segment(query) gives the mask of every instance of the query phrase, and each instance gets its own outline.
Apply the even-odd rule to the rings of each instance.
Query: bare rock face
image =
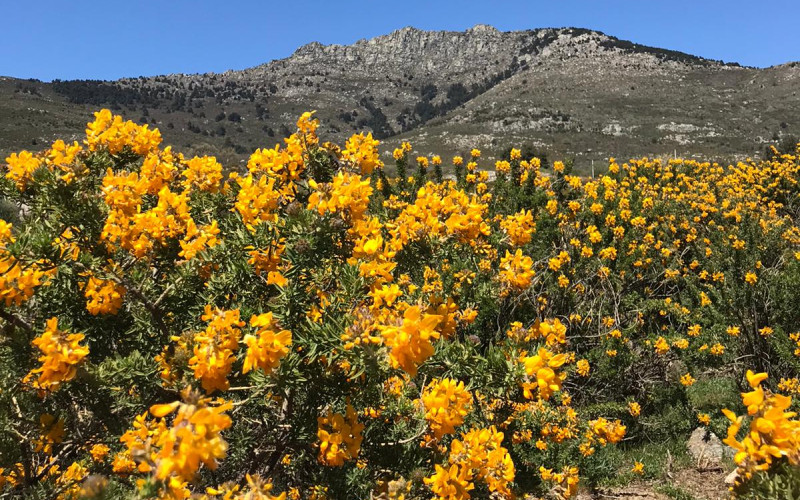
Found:
[[[722,462],[724,458],[732,458],[734,453],[731,448],[723,444],[719,438],[712,432],[704,427],[698,427],[693,432],[687,442],[687,449],[690,455],[694,458],[698,465],[703,467],[714,466],[719,466]]]

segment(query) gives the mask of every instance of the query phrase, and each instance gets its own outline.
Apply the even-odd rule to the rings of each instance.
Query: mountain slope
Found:
[[[313,108],[323,123],[322,134],[338,141],[357,130],[371,130],[391,146],[409,139],[420,153],[456,154],[474,146],[486,150],[488,158],[512,144],[525,143],[556,156],[573,157],[580,166],[611,156],[666,154],[736,157],[759,153],[767,141],[800,133],[800,124],[793,120],[800,108],[798,68],[794,63],[766,69],[747,68],[662,49],[642,46],[589,30],[572,28],[501,32],[489,26],[479,25],[463,32],[427,31],[407,28],[347,46],[312,43],[299,48],[292,56],[240,71],[219,74],[169,75],[104,82],[94,81],[40,82],[0,78],[0,154],[17,149],[42,147],[54,138],[80,134],[92,110],[107,106],[131,119],[150,122],[161,129],[166,141],[193,152],[217,154],[228,162],[241,161],[256,147],[271,146],[289,133],[298,114]]]

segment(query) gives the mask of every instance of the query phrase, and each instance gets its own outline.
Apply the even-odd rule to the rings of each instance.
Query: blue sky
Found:
[[[346,44],[386,33],[408,25],[423,29],[462,30],[479,23],[490,24],[502,30],[571,26],[591,28],[634,42],[687,52],[709,58],[762,67],[800,59],[797,20],[800,16],[800,3],[795,0],[662,1],[570,0],[399,1],[304,1],[108,0],[102,1],[86,0],[0,0],[4,20],[0,54],[0,75],[47,80],[82,78],[103,79],[172,73],[221,72],[230,69],[241,69],[290,55],[296,48],[311,41]]]

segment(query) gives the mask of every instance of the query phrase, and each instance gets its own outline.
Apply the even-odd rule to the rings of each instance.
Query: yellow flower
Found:
[[[368,133],[366,136],[362,133],[351,136],[345,143],[345,148],[342,152],[342,158],[347,161],[358,167],[361,175],[369,175],[373,172],[375,168],[382,168],[383,164],[379,158],[379,153],[377,148],[379,141],[373,139],[372,133]]]
[[[655,343],[654,347],[657,354],[662,355],[666,354],[669,350],[669,345],[663,337],[659,337]]]
[[[468,470],[468,476],[477,480],[484,481],[491,492],[495,492],[507,498],[511,496],[511,492],[507,485],[515,479],[515,467],[508,451],[502,445],[504,434],[498,431],[494,425],[487,429],[471,429],[468,433],[461,433],[461,439],[454,439],[451,443],[449,457],[449,463]]]
[[[532,391],[536,388],[538,398],[546,400],[550,398],[554,392],[560,390],[562,383],[566,376],[564,373],[559,373],[555,371],[565,363],[567,358],[564,354],[554,354],[542,346],[534,356],[524,356],[520,358],[524,368],[525,378],[521,384],[525,398],[532,399],[534,396]]]
[[[518,248],[512,256],[507,250],[505,256],[501,259],[499,276],[502,282],[518,290],[523,290],[529,287],[536,272],[532,270],[533,261],[530,257],[523,255],[521,250]]]
[[[93,460],[97,462],[103,462],[110,450],[109,447],[103,444],[96,444],[91,448],[90,453]]]
[[[463,423],[464,418],[471,410],[473,398],[469,391],[465,389],[464,383],[453,379],[433,379],[424,389],[420,400],[418,400],[425,412],[425,417],[435,438],[438,439],[447,434],[455,433],[455,428]]]
[[[299,118],[296,123],[298,131],[305,136],[305,141],[310,141],[315,144],[316,142],[316,130],[319,125],[319,120],[311,117],[317,111],[312,111],[310,112],[304,112]]]
[[[7,168],[6,178],[15,182],[18,191],[24,191],[29,183],[33,178],[33,174],[42,164],[41,160],[35,157],[29,151],[23,151],[18,154],[13,153],[5,159]]]
[[[499,223],[501,227],[509,237],[510,242],[513,247],[523,246],[530,242],[533,234],[536,230],[536,225],[532,213],[528,210],[524,210],[515,214],[507,216]]]
[[[687,387],[692,385],[696,382],[696,378],[692,377],[690,373],[687,373],[682,376],[680,380],[681,384]]]
[[[632,473],[639,475],[643,475],[644,473],[644,464],[638,461],[635,461],[633,466],[631,470]]]
[[[442,321],[442,317],[437,315],[423,314],[418,306],[413,306],[406,309],[401,323],[397,326],[386,325],[381,327],[381,334],[386,345],[389,349],[389,357],[392,368],[401,368],[412,376],[416,375],[417,367],[434,353],[432,340],[438,340],[440,335],[436,328]]]
[[[39,416],[39,426],[40,436],[33,441],[35,446],[34,451],[50,455],[53,450],[53,445],[62,443],[65,435],[64,422],[61,418],[56,418],[53,414],[45,413]]]
[[[112,155],[119,153],[126,147],[138,155],[145,156],[152,151],[156,150],[162,139],[158,129],[149,130],[147,125],[139,126],[130,121],[123,122],[122,116],[112,115],[111,110],[105,109],[98,112],[94,113],[95,121],[87,124],[86,135],[86,142],[90,151],[95,151],[101,147],[106,147]]]
[[[213,406],[208,398],[200,398],[187,390],[183,392],[184,402],[177,401],[172,403],[153,405],[149,411],[158,421],[148,421],[145,414],[137,417],[133,430],[127,431],[120,440],[126,445],[130,455],[140,459],[139,471],[144,472],[153,471],[156,479],[163,481],[180,483],[192,480],[202,464],[212,470],[217,469],[217,460],[226,457],[227,443],[221,438],[221,432],[229,428],[232,422],[230,417],[224,413],[232,408],[232,403],[220,400]],[[174,413],[171,424],[167,423],[166,417]]]
[[[686,338],[682,338],[673,342],[673,346],[679,349],[687,349],[689,346],[689,342]]]
[[[759,385],[768,377],[766,373],[756,374],[748,370],[747,380],[753,391],[742,394],[743,403],[748,409],[748,414],[752,417],[749,431],[741,441],[735,439],[743,423],[743,417],[738,417],[727,408],[722,411],[731,422],[726,438],[722,441],[736,450],[734,460],[738,466],[738,476],[737,485],[747,481],[754,472],[768,470],[775,461],[785,458],[791,466],[800,466],[800,421],[794,419],[797,413],[785,411],[793,404],[790,397],[765,392]]]
[[[436,464],[435,467],[435,474],[429,477],[425,477],[424,481],[431,489],[436,496],[436,500],[465,500],[470,498],[469,491],[474,490],[474,484],[471,482],[468,470],[455,464],[451,465],[448,469]]]
[[[195,258],[199,253],[216,246],[220,243],[217,237],[220,231],[216,219],[210,224],[198,228],[191,219],[187,224],[186,234],[180,242],[181,250],[178,255],[188,260]]]
[[[202,157],[195,157],[185,163],[186,167],[182,173],[185,178],[184,186],[188,189],[193,188],[213,193],[218,192],[222,178],[222,165],[217,162],[215,157],[204,156]]]
[[[358,422],[357,415],[353,407],[348,403],[345,415],[335,413],[324,416],[318,417],[318,428],[317,435],[320,442],[319,447],[319,461],[328,466],[342,466],[345,461],[357,458],[363,438],[361,434],[365,426]]]
[[[239,186],[239,192],[236,196],[236,203],[234,207],[241,216],[245,226],[251,232],[255,231],[255,226],[263,222],[275,222],[278,218],[276,211],[281,201],[281,193],[275,189],[275,178],[269,178],[265,175],[260,176],[257,180],[250,174],[238,180]]]
[[[360,175],[347,173],[340,171],[334,178],[332,183],[321,185],[312,180],[308,184],[314,190],[309,198],[308,209],[317,211],[321,216],[327,213],[339,213],[349,220],[354,221],[361,219],[366,211],[373,190],[368,179],[364,180]]]
[[[282,358],[287,355],[292,341],[292,333],[287,330],[276,331],[278,328],[271,312],[263,314],[251,316],[250,325],[255,328],[255,335],[248,334],[244,337],[244,341],[247,346],[247,351],[244,361],[242,372],[246,373],[255,368],[259,368],[268,374],[277,368]]]
[[[69,145],[59,138],[53,144],[47,155],[47,162],[57,167],[63,167],[72,164],[77,154],[81,152],[81,147],[75,140],[72,145]]]
[[[224,311],[206,304],[202,318],[209,323],[205,330],[194,335],[194,342],[193,355],[189,361],[189,366],[194,372],[194,377],[201,381],[202,386],[207,393],[211,393],[217,390],[227,390],[229,386],[227,377],[232,369],[232,365],[235,360],[233,353],[237,348],[241,333],[240,328],[245,325],[239,318],[239,309]]]
[[[111,280],[104,280],[90,276],[84,287],[84,295],[88,299],[86,307],[90,314],[94,315],[107,314],[112,315],[116,314],[122,305],[126,292],[125,288]]]
[[[617,251],[615,247],[606,247],[608,248],[601,249],[598,255],[601,259],[608,260],[615,260],[617,256]]]
[[[719,356],[723,355],[725,351],[725,346],[719,343],[715,343],[710,349],[710,351],[709,351],[712,355]]]
[[[42,366],[33,370],[25,377],[25,381],[31,381],[35,388],[47,391],[55,391],[59,389],[62,383],[73,380],[77,372],[77,367],[89,353],[89,348],[78,343],[84,340],[84,335],[79,333],[69,334],[58,329],[58,319],[54,317],[48,320],[45,331],[38,337],[33,340],[32,344],[40,350],[43,354],[38,358]],[[35,374],[39,374],[36,380],[32,380]]]

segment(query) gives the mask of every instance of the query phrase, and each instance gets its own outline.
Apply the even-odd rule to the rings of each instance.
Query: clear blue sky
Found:
[[[490,24],[503,31],[568,26],[592,28],[634,42],[687,52],[709,58],[762,67],[800,59],[800,41],[797,21],[800,17],[800,3],[796,0],[674,0],[668,1],[646,0],[507,0],[385,1],[363,0],[359,1],[157,0],[0,0],[0,10],[4,18],[0,51],[0,75],[47,80],[83,78],[103,79],[172,73],[221,72],[230,69],[241,69],[290,55],[297,47],[312,41],[347,44],[410,25],[425,30],[462,30],[479,23]]]

